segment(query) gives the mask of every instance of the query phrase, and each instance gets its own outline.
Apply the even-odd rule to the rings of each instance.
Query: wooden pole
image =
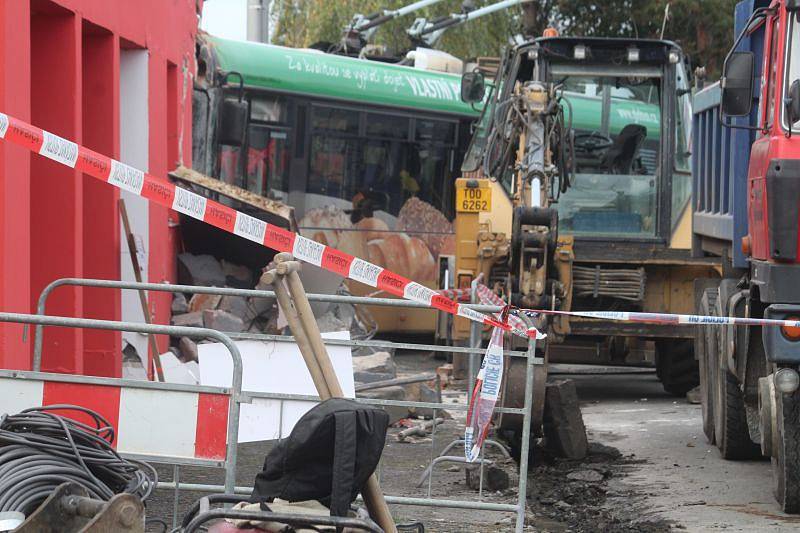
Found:
[[[131,229],[124,199],[120,197],[119,202],[120,214],[126,236],[129,249],[135,278],[137,283],[142,283],[140,267],[138,259],[136,242]],[[151,350],[153,354],[153,364],[158,380],[164,383],[164,376],[157,344],[154,334],[149,334],[148,337]],[[151,324],[152,320],[145,291],[140,289],[138,292],[145,321],[147,324]],[[148,369],[148,374],[152,380],[153,374],[152,369]]]
[[[276,256],[277,268],[265,274],[262,280],[273,285],[279,303],[292,333],[300,349],[321,399],[325,400],[331,397],[343,397],[343,392],[324,344],[302,283],[297,273],[301,265],[289,253],[281,253]],[[361,492],[366,506],[372,519],[387,533],[397,533],[397,529],[374,473],[367,481]]]

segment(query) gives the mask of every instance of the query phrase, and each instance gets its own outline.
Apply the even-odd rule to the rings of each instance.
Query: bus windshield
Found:
[[[656,229],[661,122],[660,105],[660,87],[657,79],[581,76],[569,76],[560,81],[567,125],[571,124],[574,132],[574,145],[575,173],[571,187],[558,199],[559,231],[599,236],[618,235],[634,237],[654,237]]]
[[[254,193],[284,202],[294,207],[301,234],[360,257],[371,257],[376,262],[412,279],[430,283],[436,279],[438,256],[454,254],[454,182],[468,138],[472,117],[405,110],[385,109],[356,102],[341,103],[306,97],[260,92],[249,96],[250,117],[244,147],[218,145],[219,179]]]

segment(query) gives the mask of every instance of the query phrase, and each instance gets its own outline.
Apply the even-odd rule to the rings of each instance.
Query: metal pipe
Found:
[[[413,384],[423,382],[432,381],[436,378],[436,374],[424,374],[412,376],[397,378],[386,380],[382,380],[369,383],[364,383],[355,387],[355,391],[359,392],[383,388],[399,385]]]
[[[136,332],[147,334],[160,334],[174,336],[186,336],[192,338],[207,338],[214,339],[225,345],[232,357],[233,365],[232,387],[227,430],[228,441],[226,457],[225,492],[232,491],[235,483],[236,467],[238,448],[238,435],[242,381],[242,360],[240,352],[232,339],[223,333],[212,329],[100,320],[93,319],[9,313],[0,313],[0,322],[22,323],[63,327]]]
[[[244,289],[209,287],[202,287],[189,285],[158,283],[142,283],[114,280],[74,278],[62,278],[53,281],[44,288],[40,294],[37,303],[37,314],[44,315],[46,308],[46,302],[52,292],[60,286],[76,286],[102,288],[113,288],[129,290],[144,290],[164,292],[185,292],[197,294],[202,294],[270,298],[276,298],[275,292],[252,289]],[[307,294],[309,301],[331,303],[340,303],[372,305],[388,307],[421,308],[430,308],[426,304],[397,298],[380,298],[319,294]],[[34,329],[34,348],[33,367],[35,371],[40,371],[43,342],[43,325],[36,325]],[[503,309],[499,306],[467,304],[466,307],[482,312],[498,312]],[[464,348],[451,348],[446,351],[458,351]],[[327,344],[336,344],[336,341],[328,340]],[[439,347],[431,351],[445,351]],[[366,341],[350,341],[354,342],[368,342]],[[402,348],[408,347],[397,345]]]
[[[516,512],[519,507],[515,504],[501,504],[485,502],[426,498],[405,497],[385,495],[385,499],[387,503],[398,505],[406,505],[417,506],[483,510],[509,512]],[[187,483],[180,483],[181,487],[190,491],[214,493],[219,491],[222,487],[218,485]],[[252,493],[252,487],[236,486],[234,489],[234,494],[248,495]],[[174,482],[160,482],[156,485],[158,489],[174,489]]]

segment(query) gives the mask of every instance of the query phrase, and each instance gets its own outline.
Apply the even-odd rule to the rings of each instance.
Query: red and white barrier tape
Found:
[[[84,147],[18,119],[0,113],[0,138],[125,190],[226,231],[258,243],[279,252],[291,252],[294,257],[340,275],[407,299],[426,304],[434,308],[526,337],[536,333],[519,330],[443,296],[431,289],[388,270],[233,209]]]
[[[470,399],[467,416],[464,441],[465,457],[469,463],[477,460],[483,444],[487,437],[495,406],[499,397],[504,365],[503,348],[503,332],[498,328],[494,328]]]
[[[750,326],[771,326],[795,328],[800,328],[800,320],[793,320],[716,316],[678,314],[635,312],[597,311],[569,311],[520,309],[516,311],[531,315],[544,314],[574,316],[594,319],[640,323],[683,326],[694,325],[727,325]]]

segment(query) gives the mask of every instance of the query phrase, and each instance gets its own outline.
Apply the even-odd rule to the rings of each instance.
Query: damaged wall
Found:
[[[121,158],[120,87],[121,82],[120,57],[124,51],[139,50],[146,54],[147,144],[147,169],[154,175],[165,177],[191,149],[191,81],[194,71],[194,43],[201,0],[140,0],[136,2],[97,0],[0,0],[0,109],[112,157]],[[33,312],[41,288],[56,278],[68,276],[120,279],[125,242],[120,239],[118,190],[14,146],[0,144],[0,310],[14,312]],[[119,333],[53,329],[45,330],[43,369],[119,377],[121,369],[121,338]],[[148,247],[145,279],[156,281],[175,281],[176,215],[159,206],[150,206],[145,215]],[[123,317],[120,292],[63,287],[54,293],[47,310],[48,314],[114,319]],[[0,325],[0,368],[30,369],[32,337],[23,338],[20,325]],[[155,323],[169,323],[170,295],[150,295],[151,312]],[[166,351],[168,339],[159,339],[159,347]]]

